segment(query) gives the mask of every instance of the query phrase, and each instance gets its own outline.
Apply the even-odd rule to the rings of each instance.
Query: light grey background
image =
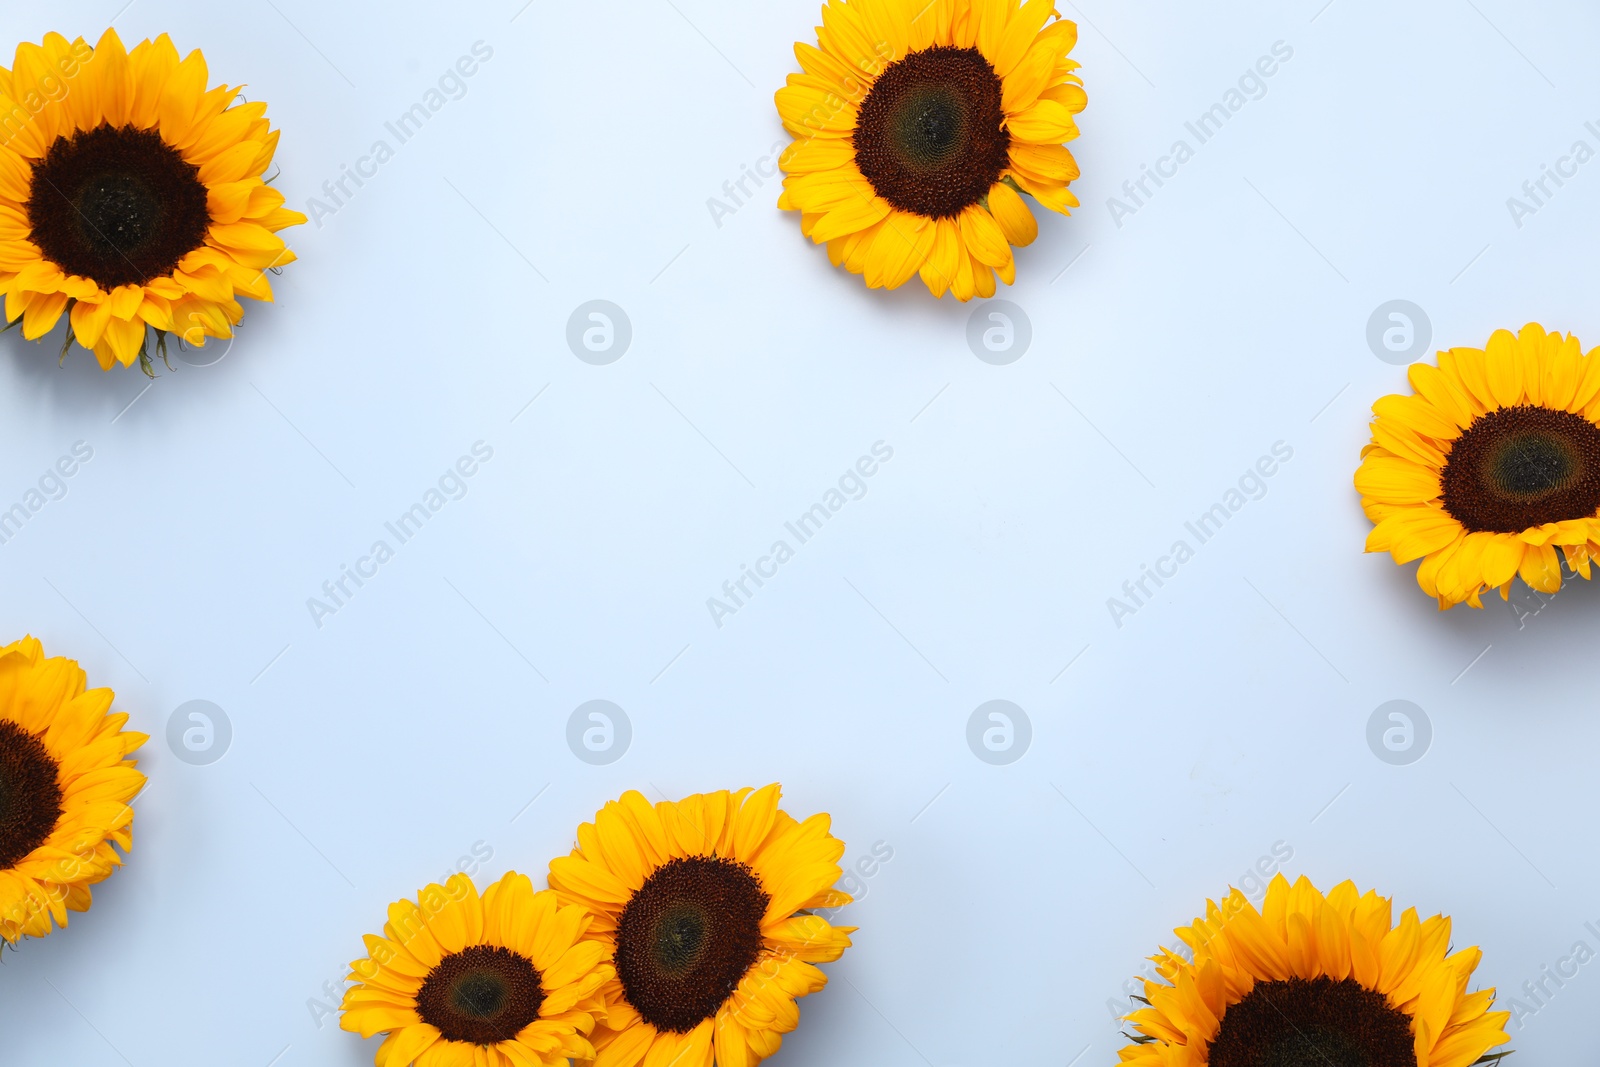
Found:
[[[0,41],[119,31],[205,49],[214,81],[243,82],[283,130],[278,184],[300,209],[480,40],[494,56],[337,214],[287,234],[299,255],[223,361],[146,380],[7,335],[0,343],[0,496],[7,506],[80,439],[95,457],[0,553],[4,637],[31,632],[84,667],[149,734],[132,858],[67,930],[23,946],[0,966],[8,1064],[364,1065],[375,1050],[314,1010],[394,900],[487,851],[479,881],[514,866],[537,876],[602,802],[633,786],[657,797],[781,779],[791,812],[831,811],[850,861],[893,848],[842,920],[862,928],[774,1064],[1111,1064],[1121,1042],[1107,1006],[1150,951],[1275,848],[1325,889],[1345,876],[1455,921],[1455,944],[1484,946],[1479,980],[1510,996],[1600,923],[1593,786],[1598,741],[1593,668],[1600,590],[1580,582],[1549,603],[1438,613],[1406,569],[1360,552],[1368,528],[1351,485],[1373,398],[1404,387],[1404,372],[1367,349],[1368,315],[1393,298],[1425,308],[1438,346],[1474,345],[1532,318],[1600,344],[1600,161],[1590,163],[1519,229],[1505,202],[1600,121],[1596,12],[1583,4],[1464,0],[1072,4],[1087,91],[1075,216],[1045,218],[1004,297],[1030,318],[1031,349],[1009,366],[981,362],[965,342],[971,306],[932,301],[917,282],[885,295],[834,269],[775,205],[775,180],[718,225],[706,202],[784,141],[771,98],[818,19],[818,0],[374,3],[73,0],[0,14]],[[320,629],[306,605],[479,440],[494,459]],[[1116,626],[1106,605],[1279,440],[1294,456],[1146,606]],[[744,607],[715,626],[705,604],[881,440],[894,456]],[[1590,963],[1514,1034],[1519,1062],[1593,1063],[1600,964]],[[230,717],[232,748],[209,766],[180,761],[165,742],[169,714],[189,700],[212,700]],[[588,700],[612,700],[630,716],[632,747],[609,765],[580,761],[567,747],[568,716]],[[565,344],[569,314],[596,298],[626,309],[632,345],[610,366],[581,362]],[[1425,758],[1394,766],[1367,748],[1368,717],[1388,700],[1414,701],[1433,726]],[[991,766],[967,747],[968,718],[990,699],[1025,708],[1033,741],[1020,761]],[[1281,40],[1294,54],[1206,145],[1184,129]],[[1107,202],[1182,137],[1196,154],[1119,228]]]

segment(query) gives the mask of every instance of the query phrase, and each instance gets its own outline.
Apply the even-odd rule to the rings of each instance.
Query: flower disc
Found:
[[[416,996],[419,1015],[424,1022],[437,1028],[446,1040],[479,1044],[491,1044],[512,1039],[539,1016],[539,1010],[545,998],[539,972],[528,959],[500,945],[473,945],[443,958],[426,976]]]
[[[153,131],[103,125],[56,139],[43,159],[33,163],[30,199],[25,204],[34,239],[45,256],[68,273],[84,276],[108,291],[122,285],[141,285],[176,269],[185,255],[203,246],[211,219],[206,209],[207,192],[197,170]]]
[[[51,757],[42,740],[10,720],[0,720],[0,870],[8,869],[46,842],[62,816],[62,792],[57,779],[59,765]]]
[[[759,957],[762,946],[761,922],[771,898],[746,865],[714,857],[678,857],[657,869],[623,907],[617,930],[616,966],[626,997],[643,1018],[661,1030],[683,1033],[715,1014]]]
[[[1491,411],[1475,421],[1453,444],[1441,474],[1443,507],[1469,531],[1515,533],[1545,524],[1594,516],[1600,509],[1600,428],[1579,415],[1530,405],[1520,405]]]
[[[1257,982],[1250,993],[1228,1008],[1209,1050],[1209,1067],[1416,1067],[1416,1055],[1408,1017],[1388,1004],[1387,998],[1348,978],[1338,981],[1326,977]]]
[[[853,139],[858,167],[879,195],[901,210],[932,218],[953,218],[984,199],[1007,165],[1010,136],[1002,127],[1005,117],[1001,107],[1002,83],[978,49],[943,46],[911,53],[888,66],[862,102]]]

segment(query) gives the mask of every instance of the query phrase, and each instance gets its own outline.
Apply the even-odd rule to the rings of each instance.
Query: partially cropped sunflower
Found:
[[[147,328],[156,332],[157,352],[163,356],[168,333],[199,347],[209,338],[229,338],[244,314],[237,297],[272,300],[267,272],[295,259],[276,232],[307,218],[283,206],[285,197],[263,181],[280,137],[265,119],[265,103],[236,103],[239,87],[208,87],[207,64],[198,49],[182,60],[166,34],[126,51],[114,30],[107,30],[95,47],[50,33],[41,44],[19,44],[12,69],[0,68],[0,284],[8,324],[20,319],[25,338],[39,340],[66,314],[71,322],[61,357],[74,340],[93,351],[103,369],[137,360],[151,373]]]
[[[653,805],[631,790],[580,827],[575,851],[550,863],[549,884],[559,894],[595,915],[592,931],[616,966],[616,978],[607,984],[608,1020],[595,1032],[596,1067],[752,1067],[778,1050],[782,1035],[799,1025],[797,998],[822,989],[827,979],[814,963],[836,961],[849,945],[853,927],[836,927],[810,909],[838,907],[852,898],[830,888],[840,876],[843,844],[829,833],[830,817],[819,813],[800,823],[778,808],[780,787],[771,784],[759,790],[720,791]]]
[[[416,901],[403,900],[390,905],[383,936],[366,935],[367,956],[352,963],[342,1007],[341,1028],[363,1035],[388,1034],[374,1056],[377,1067],[563,1067],[570,1058],[589,1059],[595,1053],[587,1037],[604,1005],[597,990],[614,974],[603,946],[583,938],[592,920],[580,907],[560,905],[550,890],[535,892],[527,875],[509,872],[480,896],[465,873],[422,889]]]
[[[1152,958],[1162,981],[1144,981],[1147,1006],[1126,1016],[1141,1036],[1119,1053],[1129,1067],[1256,1067],[1293,1064],[1364,1065],[1368,1067],[1462,1067],[1499,1058],[1486,1052],[1510,1040],[1503,1028],[1510,1013],[1490,1011],[1495,990],[1466,991],[1482,952],[1475,947],[1449,954],[1451,921],[1439,914],[1420,922],[1415,909],[1407,909],[1393,926],[1390,900],[1343,881],[1324,896],[1303,876],[1292,885],[1280,873],[1270,884],[1259,912],[1237,888],[1220,904],[1208,900],[1206,916],[1175,932],[1190,951],[1192,962],[1166,948]]]
[[[831,262],[863,276],[868,287],[896,288],[918,273],[936,298],[949,290],[961,301],[994,295],[996,274],[1009,285],[1015,277],[1012,247],[1030,244],[1038,226],[1021,193],[1064,215],[1079,202],[1066,187],[1080,172],[1064,143],[1079,136],[1074,117],[1087,102],[1069,53],[1076,42],[1076,25],[1058,17],[1051,0],[828,0],[817,31],[818,45],[795,45],[801,68],[775,96],[781,120],[796,139],[779,160],[786,176],[778,207],[801,212],[802,231],[817,243],[826,243]]]
[[[1444,610],[1462,601],[1479,608],[1484,591],[1497,588],[1504,599],[1517,575],[1538,592],[1553,593],[1561,587],[1563,558],[1571,571],[1587,579],[1600,549],[1600,350],[1584,354],[1578,340],[1529,323],[1518,335],[1496,330],[1485,349],[1456,348],[1438,353],[1438,366],[1413,364],[1408,372],[1414,395],[1388,395],[1375,402],[1372,436],[1354,480],[1367,516],[1376,524],[1366,540],[1367,552],[1389,551],[1398,564],[1422,558],[1416,579]]]
[[[68,912],[89,910],[92,886],[108,877],[123,862],[119,851],[131,848],[132,800],[146,781],[129,755],[149,738],[146,734],[123,730],[127,714],[106,714],[114,698],[111,689],[86,690],[85,674],[73,659],[45,657],[40,641],[28,637],[0,649],[0,938],[14,945],[22,936],[41,937],[68,923]]]

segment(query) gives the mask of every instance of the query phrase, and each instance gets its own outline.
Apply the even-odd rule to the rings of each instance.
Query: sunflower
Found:
[[[416,904],[406,899],[389,905],[385,936],[366,935],[367,956],[352,963],[342,1007],[341,1028],[363,1035],[388,1034],[374,1056],[378,1067],[565,1067],[569,1058],[591,1059],[595,1053],[587,1037],[604,1005],[597,991],[614,974],[602,945],[583,939],[592,919],[578,906],[561,906],[550,890],[535,892],[527,875],[509,872],[480,895],[466,874],[453,875],[444,885],[431,884],[419,893]]]
[[[591,932],[615,964],[616,977],[607,984],[608,1020],[595,1032],[596,1066],[752,1067],[778,1050],[782,1036],[799,1025],[797,998],[822,989],[827,979],[814,963],[838,960],[855,927],[836,927],[809,909],[838,907],[852,898],[830,888],[840,876],[843,844],[829,833],[830,817],[819,813],[800,823],[778,808],[780,789],[775,783],[758,790],[721,791],[653,805],[631,790],[580,827],[575,851],[550,863],[551,889],[595,915]]]
[[[149,738],[143,733],[122,730],[127,714],[106,714],[114,698],[110,689],[85,690],[85,675],[75,660],[45,657],[40,641],[28,637],[0,649],[0,939],[13,945],[23,936],[41,937],[68,923],[68,911],[87,911],[91,904],[91,886],[107,878],[123,862],[120,853],[131,848],[132,800],[146,781],[129,755]]]
[[[0,69],[0,293],[4,293],[6,327],[20,320],[25,338],[39,340],[66,314],[70,324],[61,357],[74,340],[93,351],[102,369],[139,362],[151,374],[147,327],[156,331],[157,352],[164,356],[167,334],[199,347],[209,338],[228,338],[243,316],[238,297],[272,300],[267,272],[295,259],[276,232],[307,220],[303,214],[283,207],[285,197],[262,180],[280,136],[269,128],[264,103],[235,103],[238,87],[207,88],[207,64],[198,49],[182,60],[166,34],[128,51],[110,28],[95,47],[51,33],[41,44],[19,44],[12,70]]]
[[[1037,235],[1037,224],[1021,193],[1064,215],[1079,203],[1066,187],[1080,172],[1064,143],[1078,137],[1074,116],[1087,102],[1069,53],[1076,42],[1076,25],[1057,16],[1049,0],[829,0],[817,30],[818,46],[799,43],[794,48],[803,73],[790,75],[775,99],[783,124],[795,139],[779,160],[786,175],[779,208],[801,211],[801,228],[815,243],[827,243],[830,261],[861,275],[869,287],[896,288],[917,273],[937,298],[949,290],[961,301],[994,295],[996,273],[1009,285],[1015,276],[1011,246],[1028,245]]]
[[[1412,364],[1408,374],[1415,395],[1388,395],[1375,402],[1372,436],[1354,480],[1367,516],[1376,524],[1366,540],[1367,552],[1389,551],[1398,564],[1422,558],[1417,583],[1445,609],[1462,602],[1481,608],[1481,593],[1496,587],[1506,600],[1516,575],[1538,592],[1555,593],[1562,583],[1562,563],[1587,580],[1600,549],[1600,352],[1583,353],[1579,341],[1530,323],[1517,334],[1496,330],[1484,350],[1456,348],[1438,353],[1438,365]]]
[[[1415,909],[1407,909],[1392,927],[1391,901],[1369,890],[1364,896],[1347,880],[1324,896],[1303,875],[1292,887],[1280,873],[1269,886],[1260,913],[1237,888],[1220,905],[1208,900],[1206,917],[1175,931],[1191,952],[1192,962],[1166,948],[1152,958],[1162,981],[1145,980],[1145,1007],[1126,1016],[1141,1036],[1119,1053],[1122,1063],[1138,1067],[1250,1067],[1308,1063],[1381,1067],[1458,1067],[1498,1059],[1486,1051],[1510,1040],[1503,1027],[1510,1013],[1489,1011],[1495,990],[1465,991],[1482,953],[1476,946],[1449,955],[1451,921],[1440,915],[1419,922]]]

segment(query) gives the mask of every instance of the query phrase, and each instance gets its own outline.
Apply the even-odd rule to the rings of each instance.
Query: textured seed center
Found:
[[[859,110],[853,142],[858,167],[877,193],[901,210],[932,218],[952,217],[984,198],[1008,165],[1009,134],[1002,128],[1001,81],[978,49],[942,46],[911,53],[888,66],[873,84]]]
[[[761,922],[770,899],[748,866],[717,857],[676,858],[656,870],[625,905],[618,926],[615,960],[625,997],[645,1020],[660,1030],[684,1033],[715,1014],[760,956],[762,944]]]
[[[1417,1067],[1409,1017],[1389,1005],[1386,997],[1350,979],[1314,978],[1258,982],[1249,994],[1227,1008],[1208,1054],[1209,1067]]]
[[[1528,405],[1495,410],[1476,420],[1452,445],[1441,478],[1444,508],[1470,531],[1517,532],[1551,522],[1594,516],[1600,509],[1600,429],[1578,414]]]
[[[196,168],[163,141],[157,131],[105,125],[54,140],[44,158],[33,163],[27,213],[32,239],[44,256],[69,274],[87,277],[106,289],[127,284],[140,284],[171,273],[185,255],[204,244],[210,221],[206,191]]]
[[[418,1014],[423,1021],[438,1028],[447,1040],[485,1045],[511,1039],[538,1017],[545,997],[540,973],[527,958],[503,946],[479,945],[445,957],[427,975],[417,995]]]
[[[10,720],[0,720],[0,870],[10,869],[35,849],[44,844],[61,819],[63,794],[58,781],[58,764],[50,755],[41,739]]]

